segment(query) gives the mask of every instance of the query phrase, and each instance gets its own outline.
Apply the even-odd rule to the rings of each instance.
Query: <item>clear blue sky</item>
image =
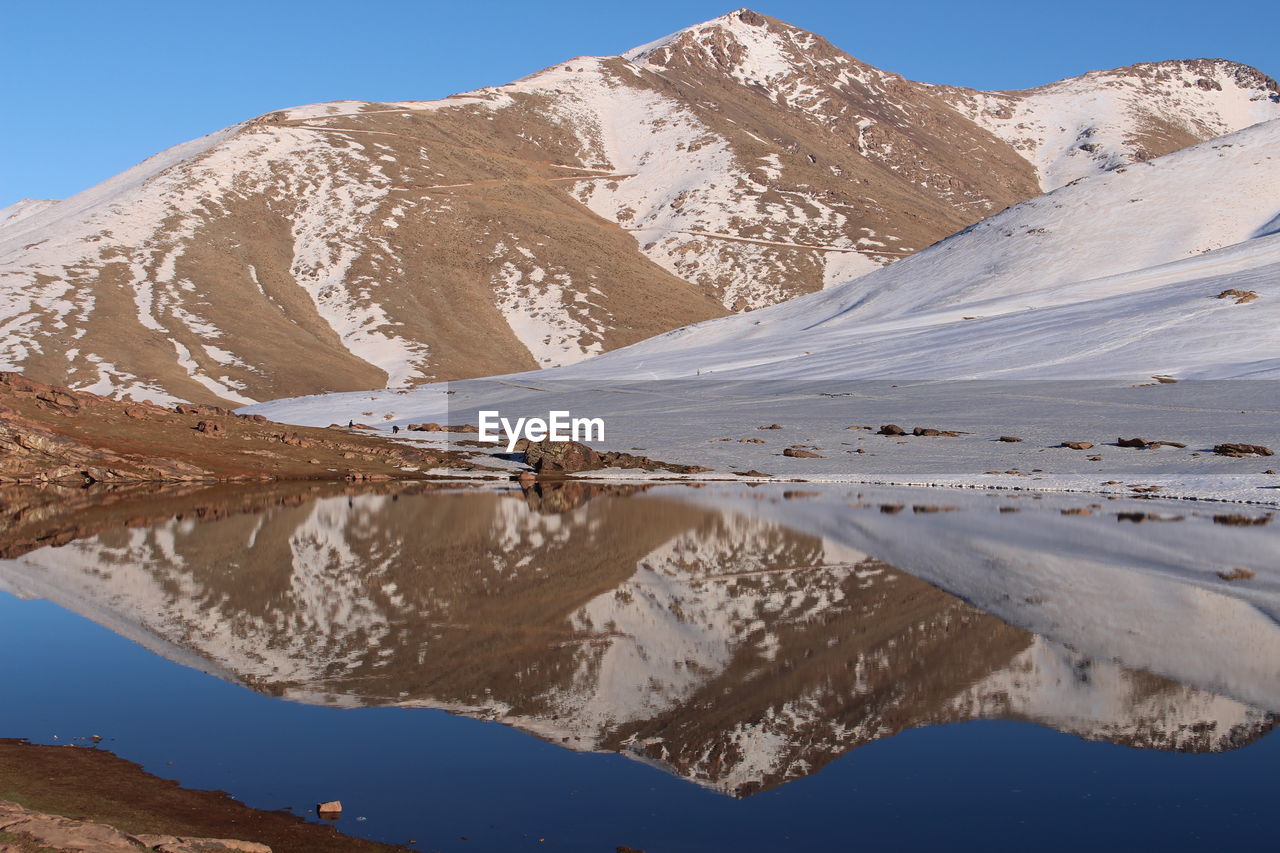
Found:
[[[5,120],[0,140],[0,207],[23,197],[61,198],[86,188],[171,145],[280,107],[336,99],[394,100],[429,99],[485,85],[499,84],[576,55],[609,55],[737,8],[733,1],[673,0],[526,2],[371,0],[360,4],[327,0],[151,0],[0,0],[0,92]],[[918,80],[991,88],[1024,88],[1095,69],[1157,59],[1220,56],[1254,65],[1273,76],[1280,75],[1280,0],[1077,2],[959,2],[759,0],[750,7],[818,33],[862,60]]]

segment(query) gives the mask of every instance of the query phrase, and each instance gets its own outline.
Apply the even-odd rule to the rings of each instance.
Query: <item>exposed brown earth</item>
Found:
[[[331,827],[308,823],[288,813],[259,811],[240,804],[221,792],[191,790],[144,772],[140,766],[98,748],[32,745],[18,740],[0,739],[0,849],[7,844],[20,851],[90,851],[94,853],[155,849],[165,853],[192,853],[222,850],[258,853],[266,847],[273,853],[368,853],[407,849],[345,836]],[[222,839],[220,846],[185,843],[198,839]],[[225,839],[244,839],[246,843],[236,844]],[[5,800],[17,805],[8,808]]]
[[[259,416],[238,416],[228,410],[210,406],[181,406],[165,408],[147,403],[128,403],[32,381],[16,373],[0,373],[0,482],[124,483],[145,481],[158,482],[377,479],[421,477],[425,471],[447,464],[458,469],[473,467],[456,453],[425,450],[342,429],[318,429],[275,424]]]

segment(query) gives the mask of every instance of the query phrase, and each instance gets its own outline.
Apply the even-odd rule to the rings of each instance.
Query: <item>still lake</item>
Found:
[[[102,503],[58,510],[60,498],[7,490],[0,499],[15,521],[0,539],[0,737],[101,746],[189,787],[221,789],[254,807],[307,813],[320,800],[341,799],[343,832],[428,850],[708,851],[1193,849],[1268,846],[1274,841],[1280,692],[1280,530],[1265,508],[1205,503],[920,489],[783,485],[463,487],[386,485],[360,491],[330,487],[189,491],[142,500],[119,510]]]

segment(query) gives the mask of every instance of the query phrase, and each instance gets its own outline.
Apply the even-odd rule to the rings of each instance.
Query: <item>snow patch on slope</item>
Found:
[[[1144,158],[1139,129],[1163,134],[1163,126],[1215,137],[1280,117],[1280,105],[1268,89],[1246,89],[1247,83],[1239,79],[1242,67],[1222,59],[1145,64],[1131,68],[1095,72],[1019,93],[973,92],[957,104],[968,117],[1011,144],[1036,166],[1043,189],[1050,190],[1080,178]]]

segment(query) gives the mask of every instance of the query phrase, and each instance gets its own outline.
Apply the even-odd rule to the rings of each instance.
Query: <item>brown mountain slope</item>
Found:
[[[860,63],[813,34],[743,9],[617,57],[578,58],[510,84],[433,102],[323,104],[280,111],[169,150],[110,181],[60,203],[16,205],[0,216],[0,365],[71,387],[154,401],[242,402],[310,393],[395,386],[568,363],[729,311],[749,310],[856,277],[1058,183],[1280,115],[1275,82],[1252,69],[1219,60],[1161,63],[1088,75],[1026,92],[990,93],[913,82]]]

